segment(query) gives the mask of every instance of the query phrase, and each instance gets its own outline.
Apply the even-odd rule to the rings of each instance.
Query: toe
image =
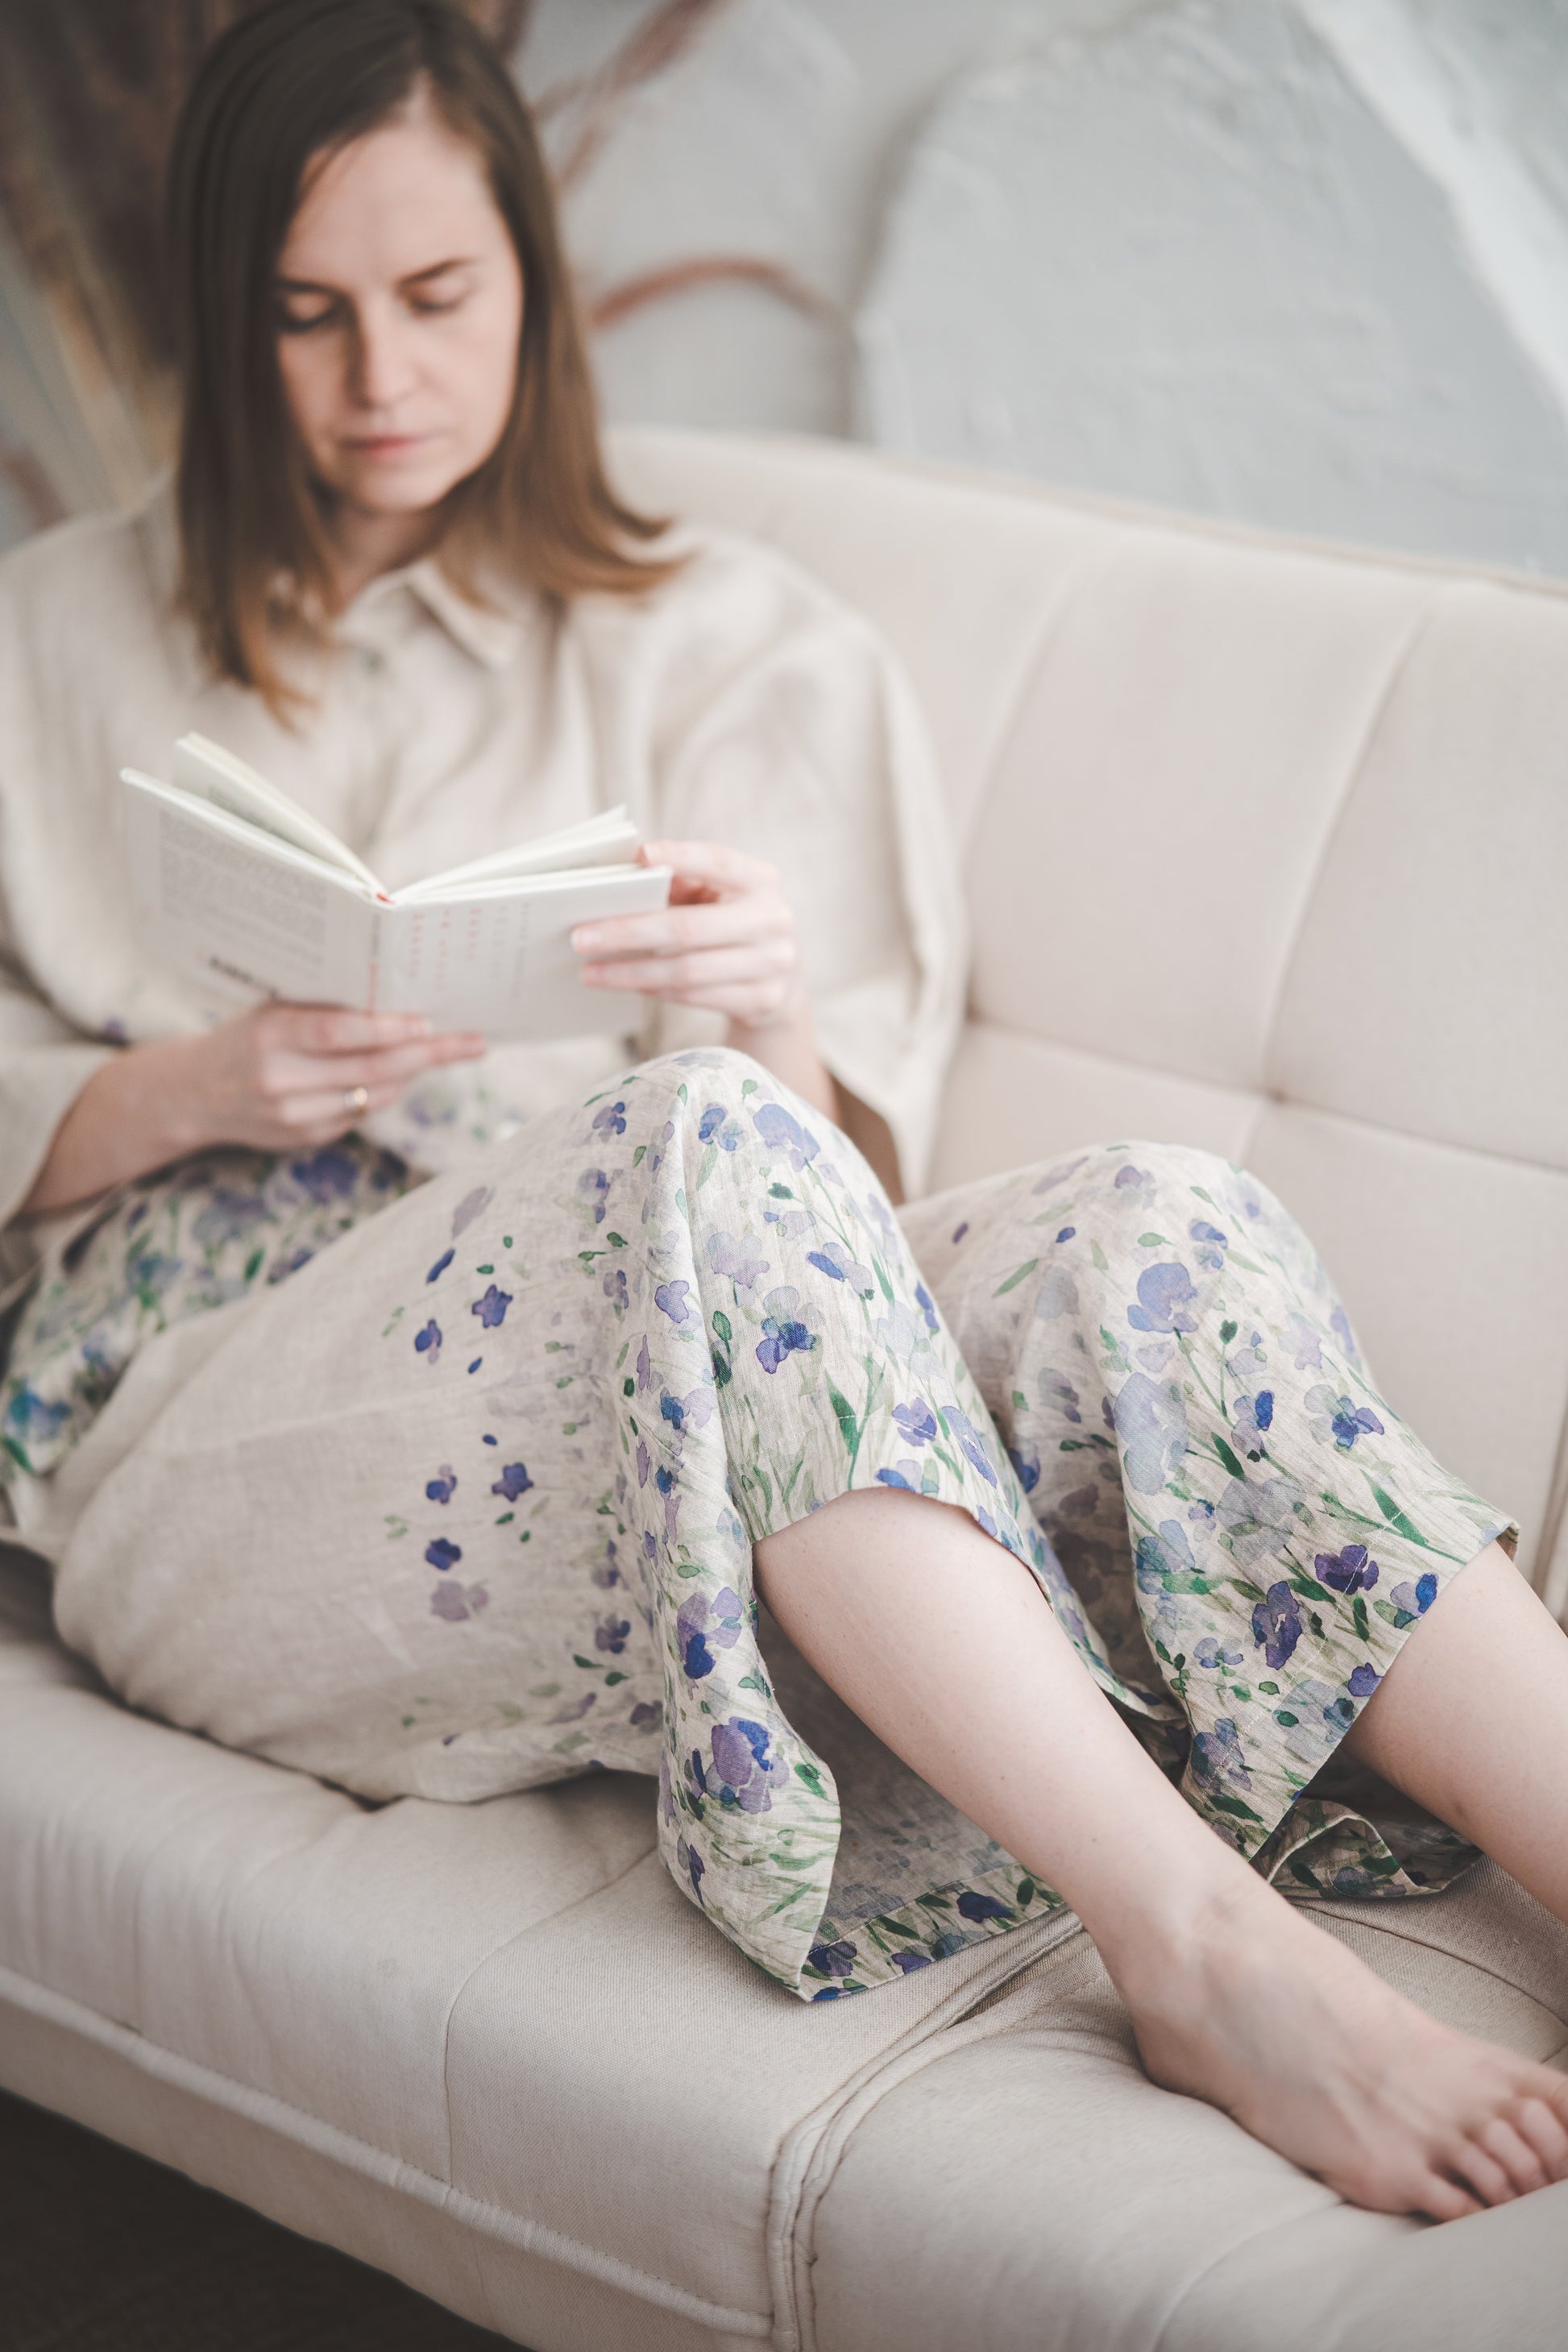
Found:
[[[1463,2186],[1468,2187],[1484,2206],[1492,2207],[1512,2200],[1518,2194],[1501,2163],[1482,2146],[1479,2137],[1466,2137],[1446,2150],[1444,2168]]]
[[[1516,2194],[1525,2195],[1548,2185],[1550,2177],[1541,2158],[1507,2116],[1496,2116],[1477,2130],[1476,2144],[1500,2165]]]
[[[1484,2210],[1477,2199],[1456,2182],[1435,2173],[1428,2173],[1412,2201],[1411,2210],[1437,2221],[1451,2221],[1475,2214]]]
[[[1515,2128],[1538,2157],[1550,2180],[1556,2181],[1568,2178],[1568,2127],[1546,2100],[1531,2095],[1520,2100],[1508,2113]]]

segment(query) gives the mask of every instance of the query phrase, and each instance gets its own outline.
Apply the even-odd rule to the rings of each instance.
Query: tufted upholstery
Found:
[[[465,1808],[409,1801],[380,1808],[130,1714],[53,1642],[37,1573],[0,1558],[0,2080],[396,2273],[537,2352],[1556,2352],[1568,2270],[1568,2184],[1440,2231],[1352,2210],[1207,2107],[1152,2089],[1095,1953],[1069,1918],[986,1942],[866,1999],[807,2009],[762,1979],[681,1900],[656,1861],[647,1786],[613,1776]],[[962,832],[976,939],[970,1021],[952,1075],[936,1181],[946,1183],[1091,1138],[1139,1131],[1243,1156],[1299,1209],[1325,1248],[1394,1399],[1459,1471],[1521,1516],[1534,1573],[1565,1598],[1559,1437],[1568,1390],[1568,1113],[1563,1089],[1568,949],[1553,901],[1568,845],[1568,600],[1555,591],[1277,543],[919,470],[827,446],[645,434],[621,437],[622,478],[636,498],[773,537],[884,626],[926,703]],[[1568,2050],[1568,1935],[1489,1868],[1422,1905],[1331,1906],[1324,1924],[1436,2012],[1546,2060]]]
[[[797,442],[768,445],[665,433],[626,437],[622,475],[649,504],[765,534],[876,618],[900,652],[927,711],[960,824],[975,940],[969,1023],[952,1076],[935,1188],[1091,1140],[1134,1135],[1201,1145],[1245,1161],[1301,1215],[1342,1286],[1384,1390],[1447,1464],[1523,1523],[1521,1560],[1559,1610],[1567,1605],[1568,1191],[1568,590],[1292,543]]]

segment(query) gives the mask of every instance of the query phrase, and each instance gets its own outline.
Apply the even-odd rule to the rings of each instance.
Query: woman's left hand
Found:
[[[793,914],[771,865],[716,843],[658,841],[642,844],[637,861],[673,868],[669,904],[658,912],[604,919],[576,927],[570,944],[585,957],[582,977],[589,985],[625,990],[724,1013],[745,1033],[798,1024],[805,1016],[805,1001]]]

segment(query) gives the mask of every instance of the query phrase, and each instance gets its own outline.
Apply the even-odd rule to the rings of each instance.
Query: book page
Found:
[[[511,890],[477,890],[444,902],[400,903],[373,910],[377,937],[376,1008],[424,1012],[438,1028],[473,1028],[498,1041],[551,1039],[632,1026],[640,1015],[641,1000],[633,993],[587,988],[579,978],[581,961],[566,942],[574,925],[601,916],[649,911],[667,903],[670,876],[668,868],[624,868],[608,874],[583,873],[540,879]]]
[[[362,885],[379,894],[382,888],[374,874],[320,820],[311,815],[236,754],[194,731],[180,737],[174,750],[174,786],[210,803],[237,819],[289,844],[354,877]]]
[[[230,822],[190,812],[172,793],[127,774],[135,785],[125,801],[132,902],[138,934],[157,961],[239,999],[278,998],[363,1008],[370,1003],[372,906],[356,886],[331,878],[299,854]]]
[[[400,905],[448,895],[457,885],[524,875],[630,863],[640,835],[621,804],[584,823],[537,839],[492,853],[424,879],[391,895]]]

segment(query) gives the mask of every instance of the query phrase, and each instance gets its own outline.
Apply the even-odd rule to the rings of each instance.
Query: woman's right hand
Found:
[[[66,1113],[23,1212],[38,1214],[66,1208],[199,1150],[227,1143],[276,1151],[329,1143],[374,1111],[394,1104],[412,1081],[437,1066],[482,1055],[486,1040],[468,1033],[433,1034],[422,1015],[362,1013],[329,1007],[271,1003],[247,1010],[205,1033],[129,1047],[96,1070]]]
[[[435,1067],[483,1055],[484,1037],[462,1033],[436,1034],[420,1014],[367,1014],[331,1007],[274,1003],[254,1008],[183,1044],[185,1057],[175,1081],[188,1133],[184,1151],[228,1141],[274,1150],[327,1143],[349,1130],[364,1116],[395,1103],[411,1082]],[[352,1098],[360,1087],[367,1097],[362,1105]]]

